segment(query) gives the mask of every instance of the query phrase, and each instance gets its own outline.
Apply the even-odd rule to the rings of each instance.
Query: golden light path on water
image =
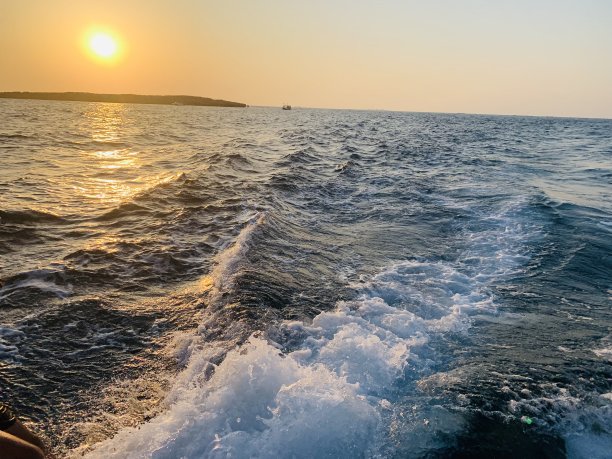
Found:
[[[144,164],[142,160],[143,152],[133,146],[127,146],[124,141],[124,137],[144,127],[135,126],[130,116],[130,107],[124,104],[104,104],[92,104],[90,109],[84,114],[81,132],[88,137],[93,145],[103,147],[99,149],[85,148],[80,153],[80,160],[87,169],[87,173],[83,175],[80,182],[72,184],[73,192],[83,200],[83,204],[88,204],[100,209],[115,207],[154,187],[171,181],[177,178],[177,174],[162,174],[148,175],[141,170]]]

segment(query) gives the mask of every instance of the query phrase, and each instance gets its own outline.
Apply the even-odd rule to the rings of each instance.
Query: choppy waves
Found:
[[[289,114],[271,109],[228,110],[181,107],[2,101],[0,147],[4,153],[0,184],[0,344],[2,396],[15,400],[18,409],[50,428],[46,434],[58,454],[97,457],[492,457],[509,451],[525,457],[603,457],[611,437],[609,347],[610,262],[609,224],[609,121],[396,113],[296,110]]]
[[[524,267],[527,256],[521,242],[538,234],[525,234],[521,224],[512,220],[519,202],[502,213],[482,220],[482,231],[464,234],[468,246],[454,263],[422,260],[399,262],[352,286],[356,298],[338,303],[333,310],[319,314],[310,322],[286,321],[262,334],[252,335],[245,344],[229,351],[220,364],[211,366],[210,358],[215,349],[210,341],[201,349],[192,349],[187,365],[168,395],[166,411],[145,425],[121,432],[113,439],[96,446],[90,457],[350,457],[373,456],[405,446],[394,442],[412,441],[415,458],[427,448],[448,447],[434,440],[442,434],[456,434],[462,427],[461,419],[444,408],[412,414],[420,421],[415,425],[401,425],[404,407],[401,402],[407,385],[417,386],[423,380],[432,381],[451,356],[440,354],[435,342],[445,335],[466,333],[472,314],[495,314],[495,300],[489,285]],[[203,282],[212,302],[227,307],[219,293],[228,288],[247,252],[252,232],[265,223],[264,216],[256,216],[245,227],[234,244],[220,255],[217,266]],[[418,427],[431,425],[426,440],[414,441],[423,433]],[[200,327],[202,334],[206,335],[206,319]]]

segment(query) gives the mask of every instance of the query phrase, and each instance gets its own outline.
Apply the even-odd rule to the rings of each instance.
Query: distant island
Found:
[[[146,95],[124,94],[101,94],[81,92],[0,92],[0,98],[48,100],[96,102],[121,103],[150,104],[175,105],[209,106],[232,107],[246,107],[246,104],[222,100],[196,96],[178,95]]]

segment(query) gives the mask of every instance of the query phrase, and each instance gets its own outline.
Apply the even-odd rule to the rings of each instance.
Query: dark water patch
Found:
[[[13,224],[26,224],[49,223],[62,223],[66,221],[60,216],[51,212],[31,209],[26,209],[22,210],[0,210],[0,224],[12,223]]]
[[[432,452],[423,457],[445,459],[457,458],[463,459],[472,458],[483,459],[487,458],[512,459],[517,457],[526,458],[537,458],[562,459],[566,458],[565,444],[562,438],[539,430],[519,420],[512,421],[492,415],[488,416],[481,413],[472,413],[469,418],[469,424],[465,433],[460,434],[458,438],[454,439],[456,446],[445,451]]]
[[[160,403],[158,391],[163,387],[166,375],[176,371],[176,362],[160,351],[166,346],[166,333],[193,327],[193,307],[189,298],[175,297],[165,299],[163,307],[155,302],[128,310],[122,310],[98,299],[88,299],[68,303],[13,325],[18,332],[11,335],[3,334],[4,341],[12,345],[16,351],[12,360],[4,363],[0,383],[3,388],[3,397],[10,400],[23,417],[45,425],[45,437],[58,453],[65,453],[83,442],[87,432],[77,428],[84,421],[105,423],[99,433],[110,435],[122,426],[121,417],[129,412],[130,422],[139,422]],[[150,380],[141,381],[137,394],[127,388],[116,387],[117,395],[109,397],[108,388],[139,376],[146,372],[151,372]],[[139,400],[147,405],[148,409],[133,410]],[[14,384],[23,379],[28,384]],[[157,386],[147,381],[158,380]],[[42,366],[32,362],[44,362]]]
[[[208,194],[204,194],[200,191],[198,192],[194,192],[190,190],[181,190],[176,196],[177,200],[182,203],[187,204],[195,205],[202,204],[210,199],[210,197]]]
[[[252,163],[247,157],[239,153],[231,153],[225,157],[225,162],[230,165],[243,167],[247,165],[251,165]]]
[[[63,298],[70,295],[72,289],[68,281],[62,267],[50,269],[39,269],[15,275],[0,279],[0,307],[18,307],[23,304],[31,303],[30,306],[35,307],[43,298]]]
[[[287,192],[297,192],[300,188],[298,184],[296,184],[295,180],[289,177],[279,176],[274,176],[270,181],[269,186],[276,189]]]
[[[137,217],[149,215],[151,212],[153,210],[143,205],[137,204],[133,202],[129,202],[120,205],[120,206],[105,213],[96,218],[96,220],[103,221],[109,221],[123,219],[127,217]]]
[[[32,137],[32,136],[27,135],[23,134],[4,134],[0,133],[0,139],[28,139]]]
[[[121,290],[132,290],[137,289],[142,291],[160,282],[177,282],[182,279],[192,279],[202,274],[208,265],[204,259],[214,253],[214,248],[205,242],[200,242],[196,245],[177,246],[172,248],[157,248],[145,240],[141,243],[123,243],[108,247],[108,249],[83,249],[67,255],[64,259],[67,263],[65,274],[70,284],[81,289],[102,288],[115,288]]]
[[[309,148],[302,149],[286,154],[277,164],[278,167],[289,167],[296,164],[303,164],[305,165],[321,161],[321,159],[314,148],[308,147]]]
[[[258,144],[250,141],[251,140],[241,139],[234,139],[224,142],[223,147],[229,150],[242,149],[251,150],[257,148]]]
[[[97,300],[85,300],[67,304],[33,319],[27,319],[19,324],[19,329],[24,333],[17,338],[15,345],[19,348],[18,364],[5,368],[6,372],[2,375],[4,385],[18,406],[27,398],[19,390],[30,390],[38,394],[39,399],[44,400],[47,393],[60,393],[67,400],[84,389],[98,384],[98,379],[111,377],[113,372],[110,366],[117,357],[124,359],[130,357],[117,355],[113,350],[124,349],[135,351],[143,346],[142,339],[137,335],[152,325],[152,317],[132,317],[112,309]],[[20,380],[26,375],[29,382],[28,387],[7,384],[11,379]],[[75,373],[74,364],[80,365],[89,370]],[[30,361],[42,362],[43,366],[39,368],[29,366]]]
[[[31,244],[44,242],[47,238],[44,234],[37,229],[30,226],[25,228],[20,225],[16,225],[0,224],[0,252],[5,254],[16,251],[20,251],[20,244]]]

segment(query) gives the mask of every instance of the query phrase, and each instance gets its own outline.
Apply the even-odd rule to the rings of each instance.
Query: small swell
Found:
[[[156,197],[157,192],[178,182],[182,183],[186,181],[186,174],[182,172],[174,174],[160,178],[152,185],[140,191],[132,197],[132,201],[127,201],[95,218],[98,221],[108,221],[126,217],[147,215],[154,211],[144,203],[154,201]],[[159,204],[159,199],[156,204]]]
[[[64,298],[71,294],[71,286],[67,284],[63,270],[61,268],[57,269],[48,268],[50,269],[39,269],[19,274],[0,280],[0,302],[7,301],[14,295],[25,290],[32,291],[44,294],[50,294],[58,298]]]
[[[154,184],[149,187],[145,188],[135,195],[135,198],[142,198],[151,195],[154,191],[165,188],[175,183],[188,183],[187,175],[183,172],[179,172],[177,173],[160,177],[156,180]]]
[[[230,154],[226,157],[226,161],[231,164],[247,165],[251,165],[251,161],[246,157],[238,153],[233,153],[231,154]]]
[[[271,178],[269,185],[273,188],[288,192],[296,192],[299,188],[295,181],[290,178],[281,176],[275,176]]]
[[[310,164],[320,160],[316,153],[315,149],[311,147],[307,147],[306,149],[299,150],[295,152],[290,153],[284,156],[284,157],[279,163],[280,166],[287,166],[293,164]]]
[[[0,139],[27,139],[31,138],[31,136],[20,134],[0,134]]]
[[[31,209],[25,210],[0,210],[0,224],[5,223],[21,224],[42,223],[61,223],[66,221],[62,217],[51,212]]]
[[[94,220],[101,221],[108,221],[126,217],[145,215],[150,213],[152,211],[150,209],[144,206],[139,205],[133,202],[129,202],[120,205],[120,206],[109,211],[99,216]]]
[[[219,300],[224,293],[231,289],[238,264],[244,257],[249,247],[249,242],[254,231],[265,222],[265,214],[259,212],[249,219],[233,243],[222,251],[216,257],[216,266],[211,272],[200,281],[200,287],[208,296],[210,302],[214,304]]]

